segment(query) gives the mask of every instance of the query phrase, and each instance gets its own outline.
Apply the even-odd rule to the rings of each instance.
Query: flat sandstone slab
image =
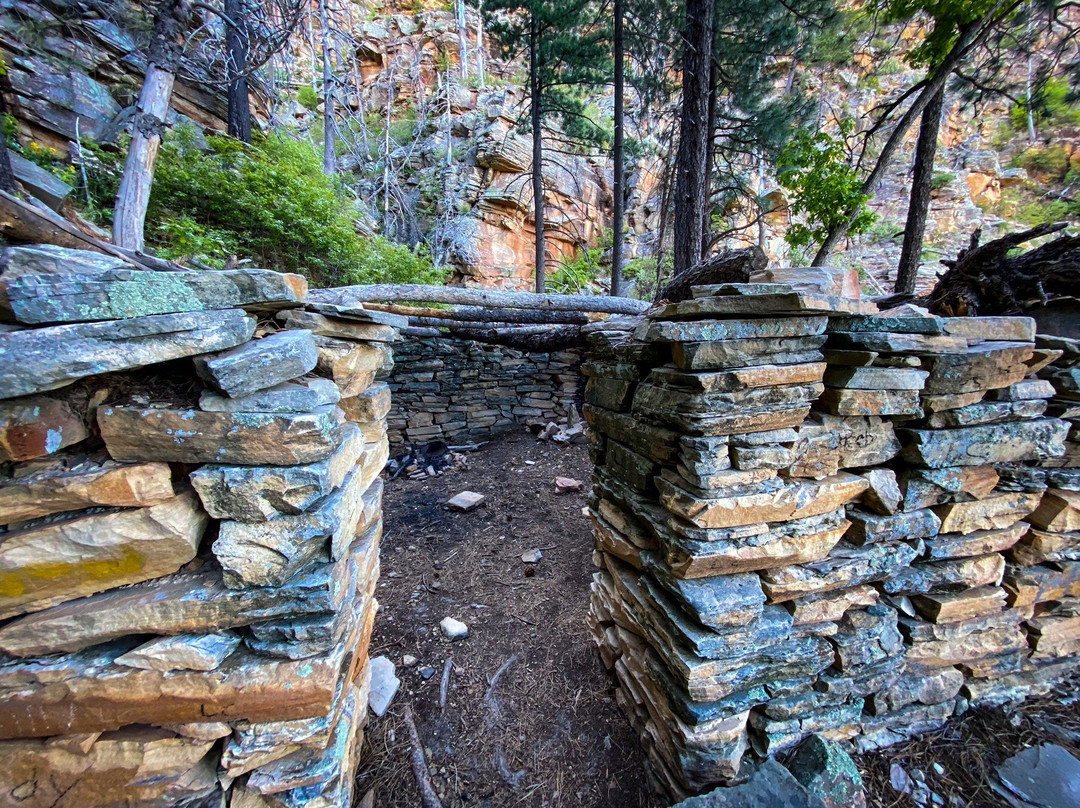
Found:
[[[65,402],[45,396],[30,396],[0,402],[0,462],[20,462],[50,455],[65,447],[79,443],[89,436],[83,416],[76,412]]]
[[[88,267],[82,257],[84,252],[60,248],[35,246],[9,248],[4,255],[5,271],[0,286],[0,309],[7,308],[19,323],[34,324],[118,320],[153,315],[242,307],[257,310],[279,309],[299,304],[307,293],[307,281],[303,276],[260,269],[243,269],[220,271],[182,271],[170,272],[141,270],[119,261],[114,268]]]
[[[913,465],[934,468],[985,465],[1060,457],[1064,451],[1064,441],[1069,429],[1069,422],[1046,418],[995,425],[990,425],[944,430],[897,430],[904,444],[901,457]]]
[[[139,507],[158,504],[174,496],[170,467],[164,463],[119,464],[109,460],[101,461],[87,460],[70,469],[59,463],[38,473],[16,478],[0,486],[0,525],[25,521],[57,513],[97,507]]]
[[[197,357],[194,361],[196,371],[200,377],[231,398],[246,396],[302,376],[315,368],[318,362],[318,351],[310,331],[289,330],[278,332],[217,354]]]
[[[637,329],[634,337],[649,342],[685,342],[813,336],[823,334],[829,318],[820,317],[779,317],[759,319],[703,320],[693,322],[645,321]]]
[[[106,407],[98,410],[98,425],[110,455],[116,460],[134,462],[151,460],[187,463],[212,463],[261,466],[298,464],[315,462],[329,456],[340,443],[340,410],[333,406],[326,406],[313,413],[234,413],[124,407]]]
[[[0,547],[0,619],[43,608],[115,587],[140,582],[173,572],[194,558],[208,520],[192,491],[158,505],[142,508],[94,514],[19,530],[4,535]]]
[[[84,377],[125,370],[233,347],[250,340],[255,328],[255,321],[238,308],[212,311],[154,315],[125,320],[67,325],[0,333],[0,398],[10,398],[60,388]]]

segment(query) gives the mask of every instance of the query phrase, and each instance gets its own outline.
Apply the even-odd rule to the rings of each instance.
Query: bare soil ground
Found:
[[[409,739],[402,716],[405,705],[411,704],[437,792],[446,808],[521,806],[563,808],[644,808],[663,804],[650,794],[636,737],[615,703],[612,686],[586,628],[592,549],[591,528],[583,512],[591,470],[586,447],[541,443],[523,431],[496,439],[468,457],[470,465],[427,480],[400,479],[387,483],[384,504],[385,532],[382,547],[382,575],[377,594],[380,604],[370,655],[385,655],[397,664],[402,685],[386,717],[371,717],[366,730],[357,793],[372,791],[377,808],[412,808],[421,802],[409,761]],[[469,514],[447,511],[442,503],[463,489],[485,494],[486,502]],[[467,623],[469,637],[450,643],[437,627],[446,615]],[[555,476],[573,477],[587,484],[581,493],[555,494]],[[440,687],[447,658],[453,657],[445,708],[440,707]],[[521,554],[538,548],[543,556],[537,564],[524,564]],[[405,654],[419,659],[411,669],[401,666]],[[490,680],[509,662],[492,687]]]

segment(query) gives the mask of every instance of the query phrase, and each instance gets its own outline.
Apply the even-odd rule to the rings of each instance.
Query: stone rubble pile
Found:
[[[967,704],[1036,689],[1063,675],[1062,657],[1076,653],[1069,624],[1051,628],[1037,604],[1060,600],[1074,578],[1060,554],[1048,566],[1020,568],[1014,554],[1044,493],[1039,471],[1023,464],[1062,456],[1068,422],[1044,415],[1052,389],[1033,375],[1058,354],[1035,348],[1033,322],[1024,318],[943,319],[923,316],[873,316],[874,307],[852,296],[850,279],[828,270],[794,270],[786,282],[698,287],[695,299],[654,310],[633,332],[600,331],[590,334],[585,411],[596,469],[590,509],[596,543],[590,624],[606,664],[616,672],[618,701],[638,730],[658,784],[677,799],[738,777],[748,760],[791,749],[812,733],[868,750],[938,725]],[[1039,650],[1042,625],[1054,638]]]
[[[378,476],[388,457],[389,373],[397,321],[387,314],[306,304],[304,278],[251,268],[226,272],[149,272],[104,255],[47,247],[7,248],[0,270],[0,453],[0,791],[19,806],[224,805],[246,808],[350,806],[354,771],[366,720],[370,674],[367,651],[377,607],[382,486]]]

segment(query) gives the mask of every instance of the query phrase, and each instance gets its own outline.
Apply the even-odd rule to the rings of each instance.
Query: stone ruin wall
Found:
[[[141,806],[225,805],[242,808],[349,808],[372,676],[367,652],[375,616],[381,530],[381,471],[387,459],[388,374],[396,322],[392,315],[320,304],[302,277],[259,270],[216,272],[147,272],[102,255],[46,247],[6,249],[0,281],[0,805],[88,807],[137,803]]]
[[[921,316],[871,317],[840,313],[867,310],[862,302],[759,286],[714,288],[709,298],[664,307],[631,333],[611,330],[590,335],[585,412],[596,468],[590,509],[596,548],[589,623],[603,658],[617,681],[617,699],[641,737],[655,782],[676,800],[738,777],[748,762],[791,749],[813,733],[865,752],[932,729],[977,703],[998,703],[1042,692],[1076,669],[1080,642],[1080,449],[1080,353],[1077,342],[1037,336],[1028,318],[943,319]]]
[[[395,347],[395,366],[388,380],[394,403],[387,421],[391,445],[420,444],[439,439],[450,444],[474,443],[520,427],[542,427],[552,422],[565,424],[577,418],[584,379],[580,376],[581,350],[573,349],[549,353],[533,353],[464,339],[405,336]]]

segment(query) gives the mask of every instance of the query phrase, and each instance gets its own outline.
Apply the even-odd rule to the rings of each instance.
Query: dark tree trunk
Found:
[[[251,118],[247,76],[248,64],[248,34],[243,0],[224,0],[224,11],[227,18],[226,25],[227,71],[228,84],[227,91],[228,105],[227,122],[229,135],[246,143],[251,143]]]
[[[613,40],[614,58],[614,131],[613,158],[613,237],[611,282],[610,295],[618,296],[622,295],[623,275],[623,252],[625,179],[624,168],[624,79],[625,65],[623,35],[623,26],[624,0],[614,0]]]
[[[715,138],[717,111],[718,91],[716,81],[716,63],[710,52],[709,65],[708,94],[706,147],[704,177],[704,201],[701,220],[702,236],[701,252],[699,260],[704,261],[710,248],[711,218],[711,187],[715,156]]]
[[[131,140],[114,208],[113,239],[118,246],[139,251],[144,249],[144,227],[154,170],[171,98],[175,75],[182,56],[182,48],[190,17],[190,3],[186,0],[161,0],[156,9],[152,36],[149,50],[147,71],[137,104]]]
[[[912,185],[902,248],[894,292],[899,293],[913,293],[915,286],[917,272],[921,262],[922,249],[932,188],[934,163],[941,117],[944,104],[945,89],[943,84],[935,96],[929,101],[922,114],[915,156]]]
[[[993,22],[1000,10],[1000,4],[983,18],[963,26],[956,41],[935,72],[902,116],[887,139],[869,174],[860,188],[862,194],[870,196],[874,194],[903,139],[932,98],[945,83],[947,78],[962,62],[973,46],[984,40],[991,30]],[[857,213],[857,209],[846,211],[847,217],[843,224],[832,229],[823,241],[812,262],[812,266],[823,266],[831,253],[847,235],[852,220]]]
[[[538,55],[539,41],[539,20],[535,14],[530,17],[529,49],[530,69],[530,94],[532,138],[532,185],[534,201],[535,241],[535,290],[542,294],[545,290],[546,256],[544,202],[542,176],[543,151],[542,142],[542,94],[539,73]]]
[[[16,194],[15,181],[9,158],[6,132],[0,126],[0,189],[11,194]],[[4,88],[0,86],[0,122],[7,116],[7,108],[4,96]]]
[[[676,165],[673,238],[674,242],[674,276],[699,262],[702,250],[702,217],[705,204],[705,169],[708,134],[708,84],[715,0],[687,0],[682,66],[682,111]]]

